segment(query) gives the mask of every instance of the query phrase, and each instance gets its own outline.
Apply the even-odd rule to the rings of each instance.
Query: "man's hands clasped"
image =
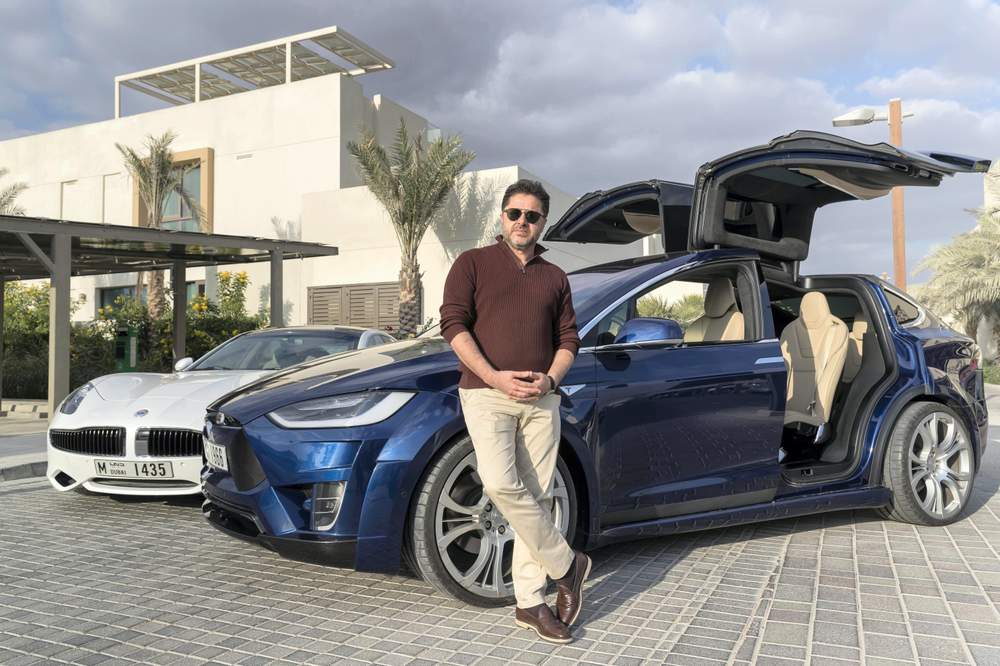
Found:
[[[490,383],[496,389],[513,399],[524,402],[533,401],[548,393],[553,388],[549,378],[545,373],[528,371],[496,371],[495,375]]]

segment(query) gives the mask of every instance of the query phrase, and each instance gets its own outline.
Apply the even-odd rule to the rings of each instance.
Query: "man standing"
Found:
[[[556,388],[571,366],[580,345],[568,281],[564,271],[540,257],[546,249],[537,244],[546,220],[550,197],[540,182],[521,179],[506,189],[501,204],[502,234],[492,246],[470,250],[460,255],[447,276],[440,314],[442,334],[458,355],[462,374],[459,389],[465,421],[476,452],[478,472],[486,493],[515,530],[512,570],[516,602],[515,623],[533,630],[544,640],[563,644],[571,640],[570,628],[582,608],[583,585],[591,569],[591,559],[582,552],[573,552],[551,519],[552,491],[560,438],[559,394]],[[557,618],[544,600],[547,577],[557,584]]]

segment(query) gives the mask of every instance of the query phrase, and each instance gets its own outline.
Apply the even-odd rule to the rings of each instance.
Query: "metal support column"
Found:
[[[0,416],[4,416],[3,403],[3,372],[4,350],[4,338],[5,324],[4,315],[5,293],[5,278],[0,277]]]
[[[285,325],[283,309],[283,252],[280,250],[270,250],[270,327],[280,327]]]
[[[176,261],[172,264],[170,276],[173,299],[173,319],[172,323],[173,341],[173,364],[186,356],[186,317],[187,303],[186,264],[182,261]]]
[[[59,233],[52,236],[50,295],[48,373],[48,411],[50,416],[54,414],[55,409],[69,392],[70,378],[70,310],[71,236]]]

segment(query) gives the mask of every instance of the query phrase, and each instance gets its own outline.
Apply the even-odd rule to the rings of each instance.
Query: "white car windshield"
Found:
[[[233,339],[210,352],[189,367],[188,371],[209,370],[280,370],[295,364],[334,354],[357,349],[361,332],[343,331],[333,331],[318,333],[273,333],[244,335]]]

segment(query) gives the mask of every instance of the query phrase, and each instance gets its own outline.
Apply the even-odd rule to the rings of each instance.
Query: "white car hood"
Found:
[[[104,376],[91,381],[95,388],[86,396],[72,416],[56,412],[51,427],[72,428],[99,426],[169,427],[201,430],[207,405],[234,389],[263,377],[274,371],[210,371],[206,370],[166,374],[148,373],[123,373]]]

